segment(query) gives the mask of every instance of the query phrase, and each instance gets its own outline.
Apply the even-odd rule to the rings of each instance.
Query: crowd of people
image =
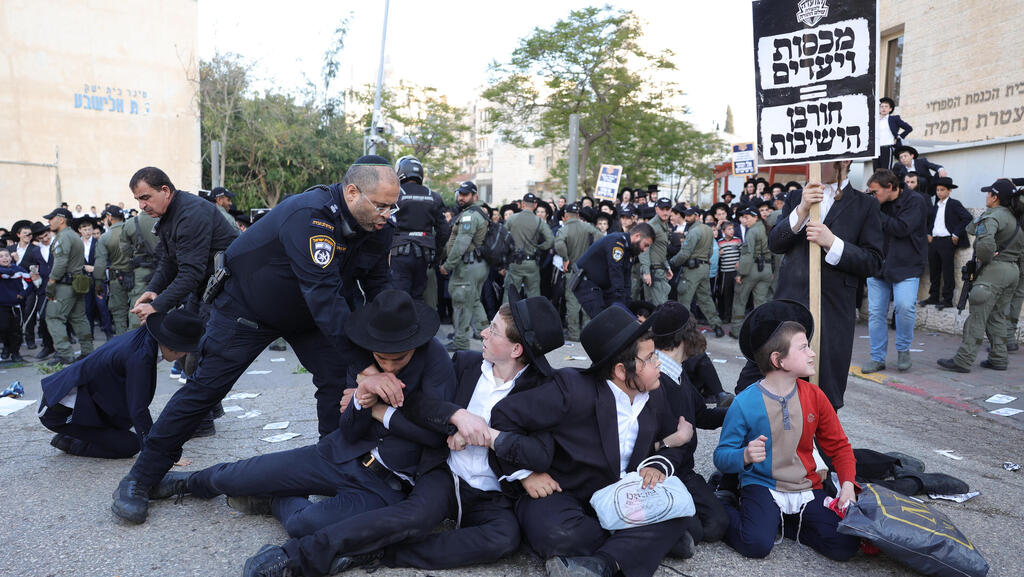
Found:
[[[544,200],[532,193],[497,209],[480,202],[473,182],[460,183],[452,208],[424,184],[425,169],[417,159],[365,156],[351,165],[341,181],[289,196],[255,222],[236,225],[228,189],[215,189],[205,198],[177,189],[162,169],[143,167],[128,182],[141,211],[133,216],[109,204],[96,219],[57,207],[40,222],[18,221],[0,258],[5,355],[18,360],[20,346],[34,347],[37,324],[45,353],[70,366],[43,379],[38,418],[55,433],[50,444],[69,455],[137,459],[114,492],[111,510],[127,523],[145,523],[152,500],[188,494],[201,499],[224,494],[237,510],[277,516],[291,538],[282,545],[267,545],[244,563],[246,576],[327,575],[370,563],[435,570],[497,560],[526,544],[543,558],[549,575],[650,577],[664,557],[692,558],[699,543],[722,540],[745,557],[765,557],[781,533],[841,562],[857,554],[859,540],[838,533],[836,510],[856,500],[856,462],[840,422],[862,285],[869,300],[872,371],[885,368],[890,298],[894,304],[898,369],[907,370],[919,279],[931,258],[942,267],[973,235],[977,266],[968,285],[971,310],[958,356],[938,363],[949,370],[969,371],[986,333],[992,347],[984,368],[1003,370],[1024,291],[1023,182],[1004,178],[985,188],[987,210],[974,220],[949,195],[956,186],[948,175],[930,174],[928,190],[915,189],[913,175],[879,167],[862,193],[849,184],[849,162],[824,165],[822,182],[776,184],[754,178],[707,210],[661,196],[657,185],[622,190],[616,200]],[[309,446],[188,472],[170,471],[191,436],[214,433],[221,401],[257,356],[282,338],[312,375],[320,441]],[[591,506],[591,496],[636,469],[646,490],[677,476],[694,502],[695,514],[609,532]],[[705,335],[733,336],[747,362],[732,393],[725,392],[706,348]],[[713,460],[720,474],[709,480],[694,472],[695,428],[723,429]],[[160,359],[175,362],[183,383],[154,421],[150,413]],[[578,341],[591,360],[590,367],[553,369],[544,356],[568,341]],[[821,317],[816,323],[808,311],[810,250],[821,250]],[[930,304],[950,306],[951,281],[933,265]],[[816,372],[810,336],[824,329],[816,387],[804,380]],[[92,326],[108,332],[106,343],[93,350]],[[443,321],[454,326],[448,343],[437,338]],[[455,530],[434,531],[444,519],[455,519]],[[76,360],[70,338],[82,348]]]

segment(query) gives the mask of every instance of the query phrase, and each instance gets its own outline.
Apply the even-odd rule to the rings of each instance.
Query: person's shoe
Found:
[[[727,408],[731,405],[735,398],[734,394],[723,391],[723,392],[716,394],[716,408]]]
[[[267,544],[263,546],[256,555],[246,560],[243,570],[243,577],[293,577],[298,574],[292,571],[289,565],[289,559],[282,547]]]
[[[27,342],[25,346],[27,350],[34,350],[38,348],[38,345],[33,341],[31,342]]]
[[[548,559],[545,564],[548,577],[611,577],[614,573],[613,568],[609,567],[604,560],[596,556],[557,556]]]
[[[905,351],[898,351],[898,358],[897,369],[900,371],[905,371],[910,369],[912,365],[910,355],[910,351],[909,350]]]
[[[169,376],[172,379],[179,379],[183,376],[183,372],[177,365],[173,364],[172,365]]]
[[[12,353],[10,361],[13,363],[21,363],[25,362],[25,359],[18,353]]]
[[[953,372],[962,373],[971,373],[969,368],[962,367],[956,364],[953,359],[938,359],[937,364],[942,368]]]
[[[460,350],[465,350],[463,349],[458,347],[453,343],[455,342],[450,342],[445,344],[445,349],[450,352],[456,352]]]
[[[55,358],[50,360],[46,364],[46,366],[71,365],[74,361],[74,359],[65,359]]]
[[[222,402],[218,402],[216,406],[211,410],[210,417],[213,419],[218,419],[224,416],[225,413]]]
[[[1015,352],[1019,350],[1019,344],[1017,341],[1013,341],[1006,344],[1007,353],[1008,352]]]
[[[285,351],[287,350],[287,346],[283,344],[279,344],[275,342],[275,343],[270,344],[269,349],[273,351]]]
[[[159,499],[165,499],[174,496],[182,496],[190,492],[187,487],[187,482],[193,473],[191,472],[181,472],[169,471],[163,478],[151,491],[150,498],[154,500]]]
[[[873,373],[878,371],[885,370],[886,366],[884,362],[880,362],[873,360],[870,360],[861,367],[861,372],[865,374]]]
[[[720,483],[723,477],[723,473],[717,469],[708,477],[707,484],[711,491],[714,492],[718,490]]]
[[[716,338],[722,338],[725,334],[725,333],[723,329],[720,325],[717,325],[713,328]]]
[[[226,502],[228,506],[235,510],[248,515],[272,515],[271,502],[272,497],[266,496],[233,496],[227,495]]]
[[[1001,371],[1006,371],[1008,367],[1007,365],[996,365],[992,363],[990,359],[987,359],[980,362],[980,366],[987,369]]]
[[[696,549],[696,545],[692,536],[688,531],[683,531],[683,533],[670,550],[668,555],[675,558],[686,559],[690,559],[695,555]]]
[[[63,452],[70,454],[70,450],[74,439],[62,433],[57,433],[51,438],[50,443],[52,446]]]
[[[728,505],[734,508],[739,508],[739,498],[734,492],[726,490],[717,490],[713,492],[715,496],[723,505]]]
[[[148,514],[148,504],[150,488],[141,484],[130,475],[123,478],[114,492],[111,508],[114,514],[124,520],[134,524],[144,523]]]
[[[454,338],[455,334],[455,332],[453,331],[446,334],[446,338],[450,340]]]
[[[36,359],[44,359],[56,352],[54,348],[50,346],[44,346],[36,356]]]
[[[739,338],[739,332],[737,331],[733,331],[731,328],[727,333],[730,338],[738,340]]]
[[[930,298],[918,302],[920,306],[923,306],[934,305],[938,305],[939,303],[938,299]]]
[[[379,550],[371,553],[349,556],[341,556],[337,557],[332,561],[328,575],[335,575],[356,567],[364,566],[379,560],[383,555],[383,550]]]
[[[189,439],[213,436],[216,434],[216,428],[212,419],[207,419],[200,423]]]

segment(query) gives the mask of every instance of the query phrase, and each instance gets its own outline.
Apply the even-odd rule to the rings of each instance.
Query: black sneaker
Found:
[[[725,334],[724,330],[723,329],[720,325],[716,325],[714,328],[714,333],[717,339],[718,338],[722,338]]]
[[[272,545],[264,545],[256,555],[246,560],[243,570],[243,577],[296,577],[298,573],[289,568],[289,559],[283,548]]]
[[[145,523],[148,513],[148,505],[150,488],[141,484],[134,478],[129,475],[122,479],[114,493],[111,508],[115,515],[128,522],[135,524]]]
[[[383,550],[365,554],[349,556],[339,556],[332,561],[328,575],[334,575],[346,571],[352,568],[368,565],[380,559],[383,555]]]
[[[187,487],[187,482],[193,473],[191,472],[178,472],[172,471],[167,473],[159,483],[151,490],[150,499],[165,499],[174,496],[180,497],[190,492]]]
[[[51,438],[50,443],[52,446],[63,452],[70,454],[71,447],[74,439],[62,433],[57,433]]]

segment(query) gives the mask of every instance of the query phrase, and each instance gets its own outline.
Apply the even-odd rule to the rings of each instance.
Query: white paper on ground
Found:
[[[259,397],[260,393],[237,392],[230,395],[225,398],[228,400],[247,399]]]
[[[869,336],[863,335],[858,337],[861,339],[868,339],[871,337]]]
[[[940,499],[954,501],[958,503],[962,503],[981,494],[977,491],[976,491],[963,494],[948,495],[928,494],[931,499]]]
[[[1024,412],[1020,409],[1011,408],[1007,407],[1003,407],[989,412],[1001,416],[1013,416],[1020,413]]]
[[[284,358],[273,358],[269,360],[271,361],[270,362],[278,363],[276,362],[284,362],[287,360]]]
[[[15,399],[8,397],[2,397],[0,400],[0,416],[8,416],[24,408],[29,405],[36,403],[37,401],[33,400]]]
[[[263,375],[271,373],[273,371],[267,370],[251,370],[253,371],[249,371],[245,374],[250,375]]]
[[[1007,404],[1017,399],[1015,397],[1003,394],[996,394],[986,399],[986,402],[997,404]]]
[[[725,359],[712,359],[712,362],[722,364],[727,363],[727,360]]]
[[[290,422],[288,421],[284,421],[280,422],[275,422],[267,424],[262,428],[265,430],[281,430],[285,429],[289,426]]]
[[[924,350],[922,349],[915,349],[911,348],[910,350],[909,348],[909,352],[924,352]]]
[[[934,450],[934,452],[954,460],[963,460],[963,457],[955,455],[953,450]]]
[[[256,410],[252,410],[240,415],[235,418],[242,419],[247,419],[256,417],[261,415],[263,412]]]
[[[225,413],[243,411],[244,409],[240,406],[235,405],[232,405],[228,406],[224,406],[223,409]]]
[[[300,434],[291,432],[285,432],[287,433],[282,433],[261,439],[264,441],[272,443],[276,443],[286,441],[300,436]]]

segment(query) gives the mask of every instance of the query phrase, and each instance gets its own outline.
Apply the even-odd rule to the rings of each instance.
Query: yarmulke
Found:
[[[391,168],[390,162],[383,157],[376,155],[368,155],[360,157],[351,166],[384,166]]]

